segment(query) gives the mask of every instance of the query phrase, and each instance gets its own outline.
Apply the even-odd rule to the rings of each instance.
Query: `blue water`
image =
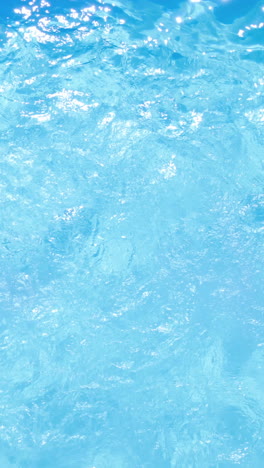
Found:
[[[121,0],[97,1],[0,0],[0,252],[0,468],[224,468],[235,467],[262,468],[264,464],[264,312],[263,288],[264,262],[263,82],[264,40],[264,2],[260,1]]]

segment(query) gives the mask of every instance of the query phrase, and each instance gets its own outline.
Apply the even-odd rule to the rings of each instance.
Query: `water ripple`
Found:
[[[263,97],[263,2],[177,1],[94,1],[84,5],[82,1],[51,2],[32,0],[1,5],[0,55],[1,149],[0,203],[1,318],[0,341],[1,383],[1,466],[7,468],[52,467],[103,467],[250,466],[262,466],[263,413],[264,409],[262,371],[263,351]]]

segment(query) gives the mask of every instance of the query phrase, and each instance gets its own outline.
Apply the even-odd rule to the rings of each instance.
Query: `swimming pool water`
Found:
[[[263,85],[264,1],[124,0],[92,1],[18,0],[0,4],[0,156],[0,270],[0,468],[195,468],[264,467],[264,323],[263,274],[264,268]]]

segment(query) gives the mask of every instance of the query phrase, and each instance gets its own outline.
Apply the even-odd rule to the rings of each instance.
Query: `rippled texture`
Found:
[[[263,236],[264,223],[263,166],[263,25],[263,2],[155,1],[55,2],[21,2],[1,3],[0,122],[1,265],[0,414],[0,467],[7,468],[227,468],[238,465],[251,468],[263,468],[264,369]]]

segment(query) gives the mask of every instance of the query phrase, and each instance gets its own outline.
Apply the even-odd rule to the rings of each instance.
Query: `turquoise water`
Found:
[[[111,0],[107,2],[20,0],[0,4],[0,200],[0,300],[0,468],[224,468],[235,467],[262,468],[264,457],[264,321],[263,280],[264,263],[263,88],[264,1],[147,1]]]

